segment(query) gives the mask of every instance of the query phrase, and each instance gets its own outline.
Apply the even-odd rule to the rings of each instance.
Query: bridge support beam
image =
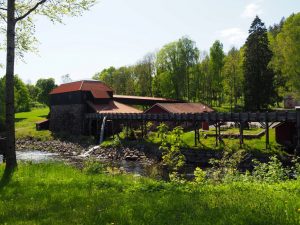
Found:
[[[270,148],[269,143],[269,123],[268,119],[269,121],[268,116],[268,112],[266,112],[265,117],[265,127],[266,141],[266,149],[269,149]]]

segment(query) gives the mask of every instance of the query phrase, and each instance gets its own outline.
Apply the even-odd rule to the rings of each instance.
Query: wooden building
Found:
[[[144,112],[144,113],[149,114],[159,114],[180,113],[193,113],[191,114],[200,113],[207,113],[215,111],[210,107],[204,104],[200,103],[158,103],[153,106]],[[186,124],[182,124],[182,125],[185,129],[192,128],[194,124],[188,123],[184,123]],[[202,129],[207,130],[209,129],[209,124],[206,122],[202,122]],[[172,124],[170,121],[168,125],[172,127],[176,126],[176,124]]]
[[[63,84],[52,90],[50,94],[50,122],[49,129],[54,132],[58,132],[62,131],[74,134],[83,134],[87,133],[87,126],[91,126],[85,122],[85,114],[90,113],[142,113],[142,111],[132,106],[133,105],[151,106],[157,103],[171,103],[180,102],[180,101],[171,99],[148,97],[127,96],[121,95],[115,95],[113,90],[101,81],[89,80],[80,81]],[[93,129],[96,133],[99,125],[97,121],[97,124],[92,124]]]
[[[280,144],[293,151],[295,148],[297,144],[297,134],[296,123],[294,122],[282,122],[275,126],[274,125],[275,130],[275,134],[276,142]]]

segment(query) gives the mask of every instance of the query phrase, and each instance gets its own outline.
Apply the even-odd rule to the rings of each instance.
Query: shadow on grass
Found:
[[[49,118],[49,114],[44,114],[46,115],[40,115],[37,117],[44,118]]]
[[[24,120],[26,120],[26,118],[15,118],[15,122],[20,122]]]
[[[0,190],[2,190],[10,181],[15,171],[15,169],[7,169],[7,167],[4,171],[4,172],[0,180]]]

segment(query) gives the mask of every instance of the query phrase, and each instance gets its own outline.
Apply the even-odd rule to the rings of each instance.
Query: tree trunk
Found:
[[[6,160],[6,170],[14,169],[17,165],[15,147],[15,134],[14,111],[14,73],[15,51],[15,22],[16,24],[15,17],[15,0],[7,0],[7,47],[6,70],[6,125],[7,137]]]

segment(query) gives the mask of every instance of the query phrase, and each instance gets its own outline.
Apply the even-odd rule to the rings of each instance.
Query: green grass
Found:
[[[270,128],[269,133],[270,149],[266,149],[266,145],[265,143],[266,137],[264,134],[261,138],[253,139],[244,139],[244,145],[240,148],[239,139],[227,138],[223,138],[224,144],[227,147],[232,149],[244,149],[248,151],[268,153],[282,153],[282,147],[276,142],[275,137],[275,130]],[[184,143],[185,147],[193,149],[202,149],[221,150],[225,147],[221,145],[216,147],[215,137],[204,137],[204,134],[209,133],[215,134],[215,130],[213,129],[209,131],[201,131],[201,135],[200,140],[201,144],[198,143],[195,147],[194,138],[194,131],[186,132],[182,135],[182,139]],[[147,139],[148,142],[156,144],[160,144],[160,138],[158,137],[156,132],[152,132]],[[250,134],[256,134],[263,130],[262,129],[257,128],[243,133]],[[223,133],[237,133],[238,129],[234,128],[226,131]]]
[[[45,120],[49,112],[49,108],[45,108],[36,108],[29,112],[16,113],[15,117],[16,121],[16,138],[22,138],[33,137],[37,139],[44,140],[48,140],[52,139],[52,137],[51,132],[47,130],[41,131],[36,131],[35,124],[37,122],[39,122]]]
[[[241,225],[265,224],[272,225],[295,225],[300,224],[300,181],[290,181],[274,184],[246,183],[248,182],[217,185],[176,184],[125,175],[87,175],[78,170],[62,164],[21,164],[8,185],[0,188],[0,223],[5,224],[102,224],[117,224],[121,225],[130,224],[136,225],[149,224],[159,225],[164,224],[175,225],[179,224],[212,225],[226,225],[230,224]],[[0,166],[0,176],[3,172],[4,166]]]

